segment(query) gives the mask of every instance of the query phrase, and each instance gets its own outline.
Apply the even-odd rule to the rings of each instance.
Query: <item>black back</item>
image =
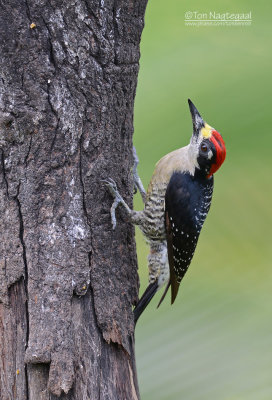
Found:
[[[197,243],[200,232],[210,207],[213,190],[213,177],[207,179],[199,173],[193,176],[188,173],[174,172],[171,178],[166,191],[165,200],[166,229],[167,235],[169,264],[170,266],[170,281],[173,282],[173,278],[179,285],[191,262]],[[173,301],[173,291],[172,293],[172,303]],[[171,276],[174,272],[175,277]]]

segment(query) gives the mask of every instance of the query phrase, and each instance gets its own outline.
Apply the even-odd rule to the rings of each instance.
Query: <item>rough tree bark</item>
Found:
[[[1,62],[0,101],[0,393],[1,400],[29,400],[68,399],[88,400],[103,399],[134,400],[139,398],[134,358],[134,324],[131,310],[137,299],[138,279],[133,227],[128,222],[120,209],[117,230],[112,232],[109,211],[112,199],[100,180],[109,177],[115,179],[122,194],[128,203],[132,203],[133,184],[130,172],[132,164],[133,107],[139,64],[139,44],[144,22],[144,14],[147,0],[0,0],[0,58]]]

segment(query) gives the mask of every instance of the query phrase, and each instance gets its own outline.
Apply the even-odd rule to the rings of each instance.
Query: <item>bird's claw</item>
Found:
[[[114,197],[115,197],[120,194],[119,193],[117,187],[117,186],[114,180],[110,178],[106,179],[102,180],[102,181],[106,186],[112,195]]]
[[[118,191],[117,186],[114,180],[110,178],[106,179],[101,181],[106,185],[106,186],[113,197],[114,197],[114,201],[111,207],[111,219],[113,230],[115,230],[116,226],[116,218],[115,211],[119,204],[123,202],[123,200],[121,196]]]
[[[139,160],[137,154],[136,149],[133,145],[133,154],[134,164],[132,170],[134,185],[134,195],[135,193],[136,195],[138,188],[141,195],[143,201],[145,204],[146,197],[146,193],[144,187],[138,174],[137,169],[139,162]]]

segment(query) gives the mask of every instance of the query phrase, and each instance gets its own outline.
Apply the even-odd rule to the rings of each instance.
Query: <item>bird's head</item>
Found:
[[[226,156],[226,150],[224,142],[222,137],[219,132],[218,132],[204,121],[196,108],[189,98],[188,100],[189,106],[192,117],[193,127],[193,132],[192,137],[190,143],[190,155],[195,159],[196,168],[200,170],[205,177],[210,178],[220,167],[224,161]]]

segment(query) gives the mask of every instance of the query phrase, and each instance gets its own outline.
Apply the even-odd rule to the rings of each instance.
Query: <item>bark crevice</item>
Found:
[[[25,318],[26,322],[25,337],[25,352],[28,348],[29,336],[29,310],[28,303],[29,305],[28,284],[28,268],[26,252],[26,246],[24,238],[24,224],[23,217],[19,198],[20,182],[18,188],[18,193],[16,199],[17,204],[18,208],[19,224],[19,236],[22,247],[23,254],[24,272],[23,282],[25,295]],[[28,367],[26,363],[24,367],[25,375],[25,382],[26,400],[29,400],[29,386],[28,371]],[[25,160],[27,160],[29,152],[26,157]]]
[[[1,153],[1,157],[2,171],[4,183],[5,183],[6,191],[7,198],[9,198],[9,194],[8,181],[6,175],[5,166],[5,162],[4,151],[2,148]]]
[[[31,20],[31,16],[29,4],[28,0],[25,0],[26,10],[26,14],[30,22],[32,22]]]
[[[18,194],[16,198],[17,206],[18,206],[19,226],[19,236],[22,247],[23,254],[22,252],[24,267],[24,287],[26,299],[25,298],[26,316],[26,337],[25,350],[26,350],[28,346],[29,334],[29,320],[28,299],[29,301],[28,292],[28,268],[26,252],[26,246],[24,238],[24,226],[23,217],[22,213],[21,206],[18,196],[19,196],[19,187],[18,189]]]

